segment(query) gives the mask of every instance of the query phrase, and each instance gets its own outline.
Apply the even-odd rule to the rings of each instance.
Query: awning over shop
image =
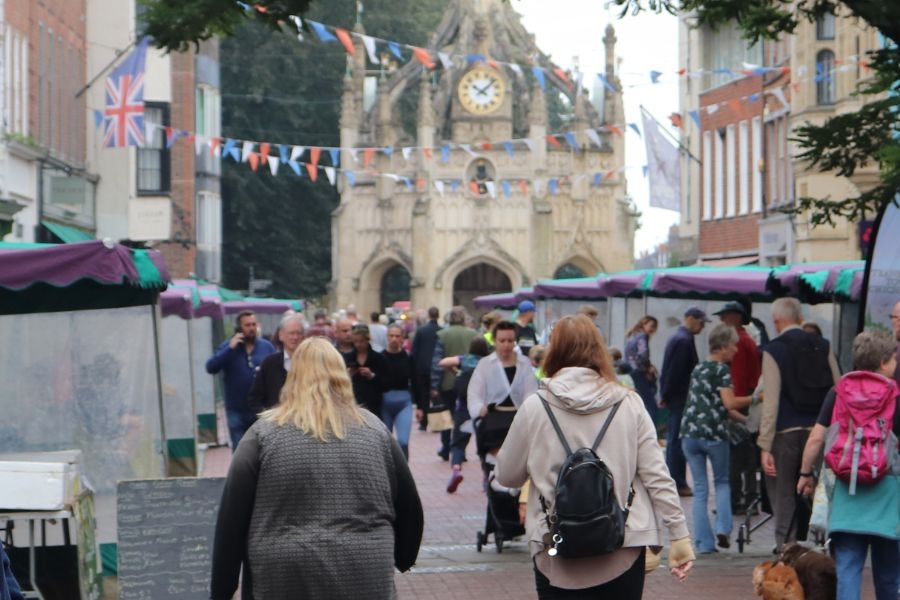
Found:
[[[720,267],[729,267],[756,264],[759,259],[758,255],[747,255],[749,256],[732,257],[713,259],[701,259],[698,264],[699,266]]]
[[[69,243],[93,240],[93,236],[86,232],[77,228],[49,221],[42,221],[41,224],[65,243]]]

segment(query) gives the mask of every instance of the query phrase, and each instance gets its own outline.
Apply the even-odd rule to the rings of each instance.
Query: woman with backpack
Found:
[[[896,600],[900,582],[900,481],[897,439],[900,434],[900,412],[897,383],[892,379],[896,365],[897,343],[888,332],[861,332],[853,341],[853,362],[855,371],[845,374],[828,394],[804,448],[797,490],[801,494],[811,496],[815,485],[814,465],[824,446],[825,466],[834,472],[834,488],[829,492],[830,502],[828,530],[835,559],[837,580],[837,599],[844,600],[860,598],[863,568],[870,548],[872,573],[877,600]],[[853,455],[858,457],[854,476]],[[857,444],[857,427],[860,432]]]
[[[648,546],[656,556],[662,543],[659,521],[668,529],[670,572],[679,580],[685,580],[693,564],[694,552],[674,480],[670,477],[657,442],[656,430],[639,396],[618,383],[607,348],[595,324],[583,315],[562,317],[554,327],[545,361],[546,387],[527,398],[519,409],[498,456],[496,476],[501,485],[520,488],[530,477],[526,514],[526,528],[534,565],[537,594],[540,599],[571,597],[573,590],[580,590],[579,598],[641,599],[643,590]],[[600,468],[598,459],[590,463],[602,477],[581,496],[584,502],[602,507],[613,493],[617,510],[608,523],[614,525],[604,534],[597,534],[596,522],[579,522],[562,513],[562,498],[572,496],[557,485],[562,465],[571,463],[570,456],[588,456],[592,445],[605,466]],[[575,477],[573,469],[559,482]],[[616,420],[606,429],[612,417]]]

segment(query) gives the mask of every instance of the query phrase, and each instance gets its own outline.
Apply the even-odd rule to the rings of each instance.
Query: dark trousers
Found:
[[[669,413],[667,429],[666,463],[669,470],[670,474],[675,481],[677,487],[687,487],[686,472],[686,460],[682,448],[680,437],[680,428],[684,408],[683,405],[678,407],[669,406]]]
[[[656,400],[657,386],[656,379],[651,380],[642,372],[638,370],[633,370],[630,374],[635,387],[635,390],[639,395],[643,401],[646,409],[655,425],[657,418],[657,404]]]
[[[749,438],[737,444],[731,444],[730,451],[730,484],[732,509],[743,509],[759,495],[756,475],[759,464],[759,453],[753,438]]]
[[[604,599],[627,600],[638,600],[642,599],[645,576],[645,552],[641,552],[631,567],[620,576],[606,583],[593,587],[581,589],[565,589],[552,586],[547,578],[535,566],[534,570],[537,595],[540,600],[599,600]]]
[[[806,503],[798,500],[796,488],[800,470],[803,450],[810,430],[802,429],[781,433],[776,433],[771,447],[776,470],[776,477],[766,477],[766,485],[774,514],[776,543],[778,547],[788,541],[806,540],[811,510]]]
[[[456,425],[455,411],[456,399],[456,393],[452,390],[440,391],[440,398],[441,404],[449,409],[454,416],[454,425],[453,429],[444,430],[440,432],[441,446],[439,453],[443,456],[449,456],[451,449],[451,445],[454,433],[458,431],[458,425]]]
[[[455,466],[462,465],[465,459],[465,451],[471,437],[470,433],[460,431],[460,426],[470,418],[467,406],[462,405],[457,401],[453,413],[454,426],[452,430],[450,441],[451,464]]]

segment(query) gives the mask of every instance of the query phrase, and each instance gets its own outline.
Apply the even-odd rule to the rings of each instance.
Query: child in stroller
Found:
[[[507,407],[492,407],[484,418],[476,418],[473,424],[475,433],[477,452],[484,472],[485,490],[487,498],[486,518],[484,531],[478,531],[476,540],[478,553],[488,542],[488,536],[493,534],[497,552],[502,553],[504,542],[523,535],[526,531],[519,518],[519,503],[520,489],[501,486],[495,479],[493,471],[496,463],[496,454],[507,432],[515,414],[515,410],[502,410]]]

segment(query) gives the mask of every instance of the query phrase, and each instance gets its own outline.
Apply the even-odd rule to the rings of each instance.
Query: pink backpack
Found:
[[[825,462],[838,479],[849,483],[849,493],[854,496],[857,484],[873,484],[890,472],[898,450],[896,436],[892,433],[893,419],[897,402],[898,386],[893,380],[872,372],[864,371],[855,371],[844,375],[835,387],[836,396],[831,425],[826,433]]]

